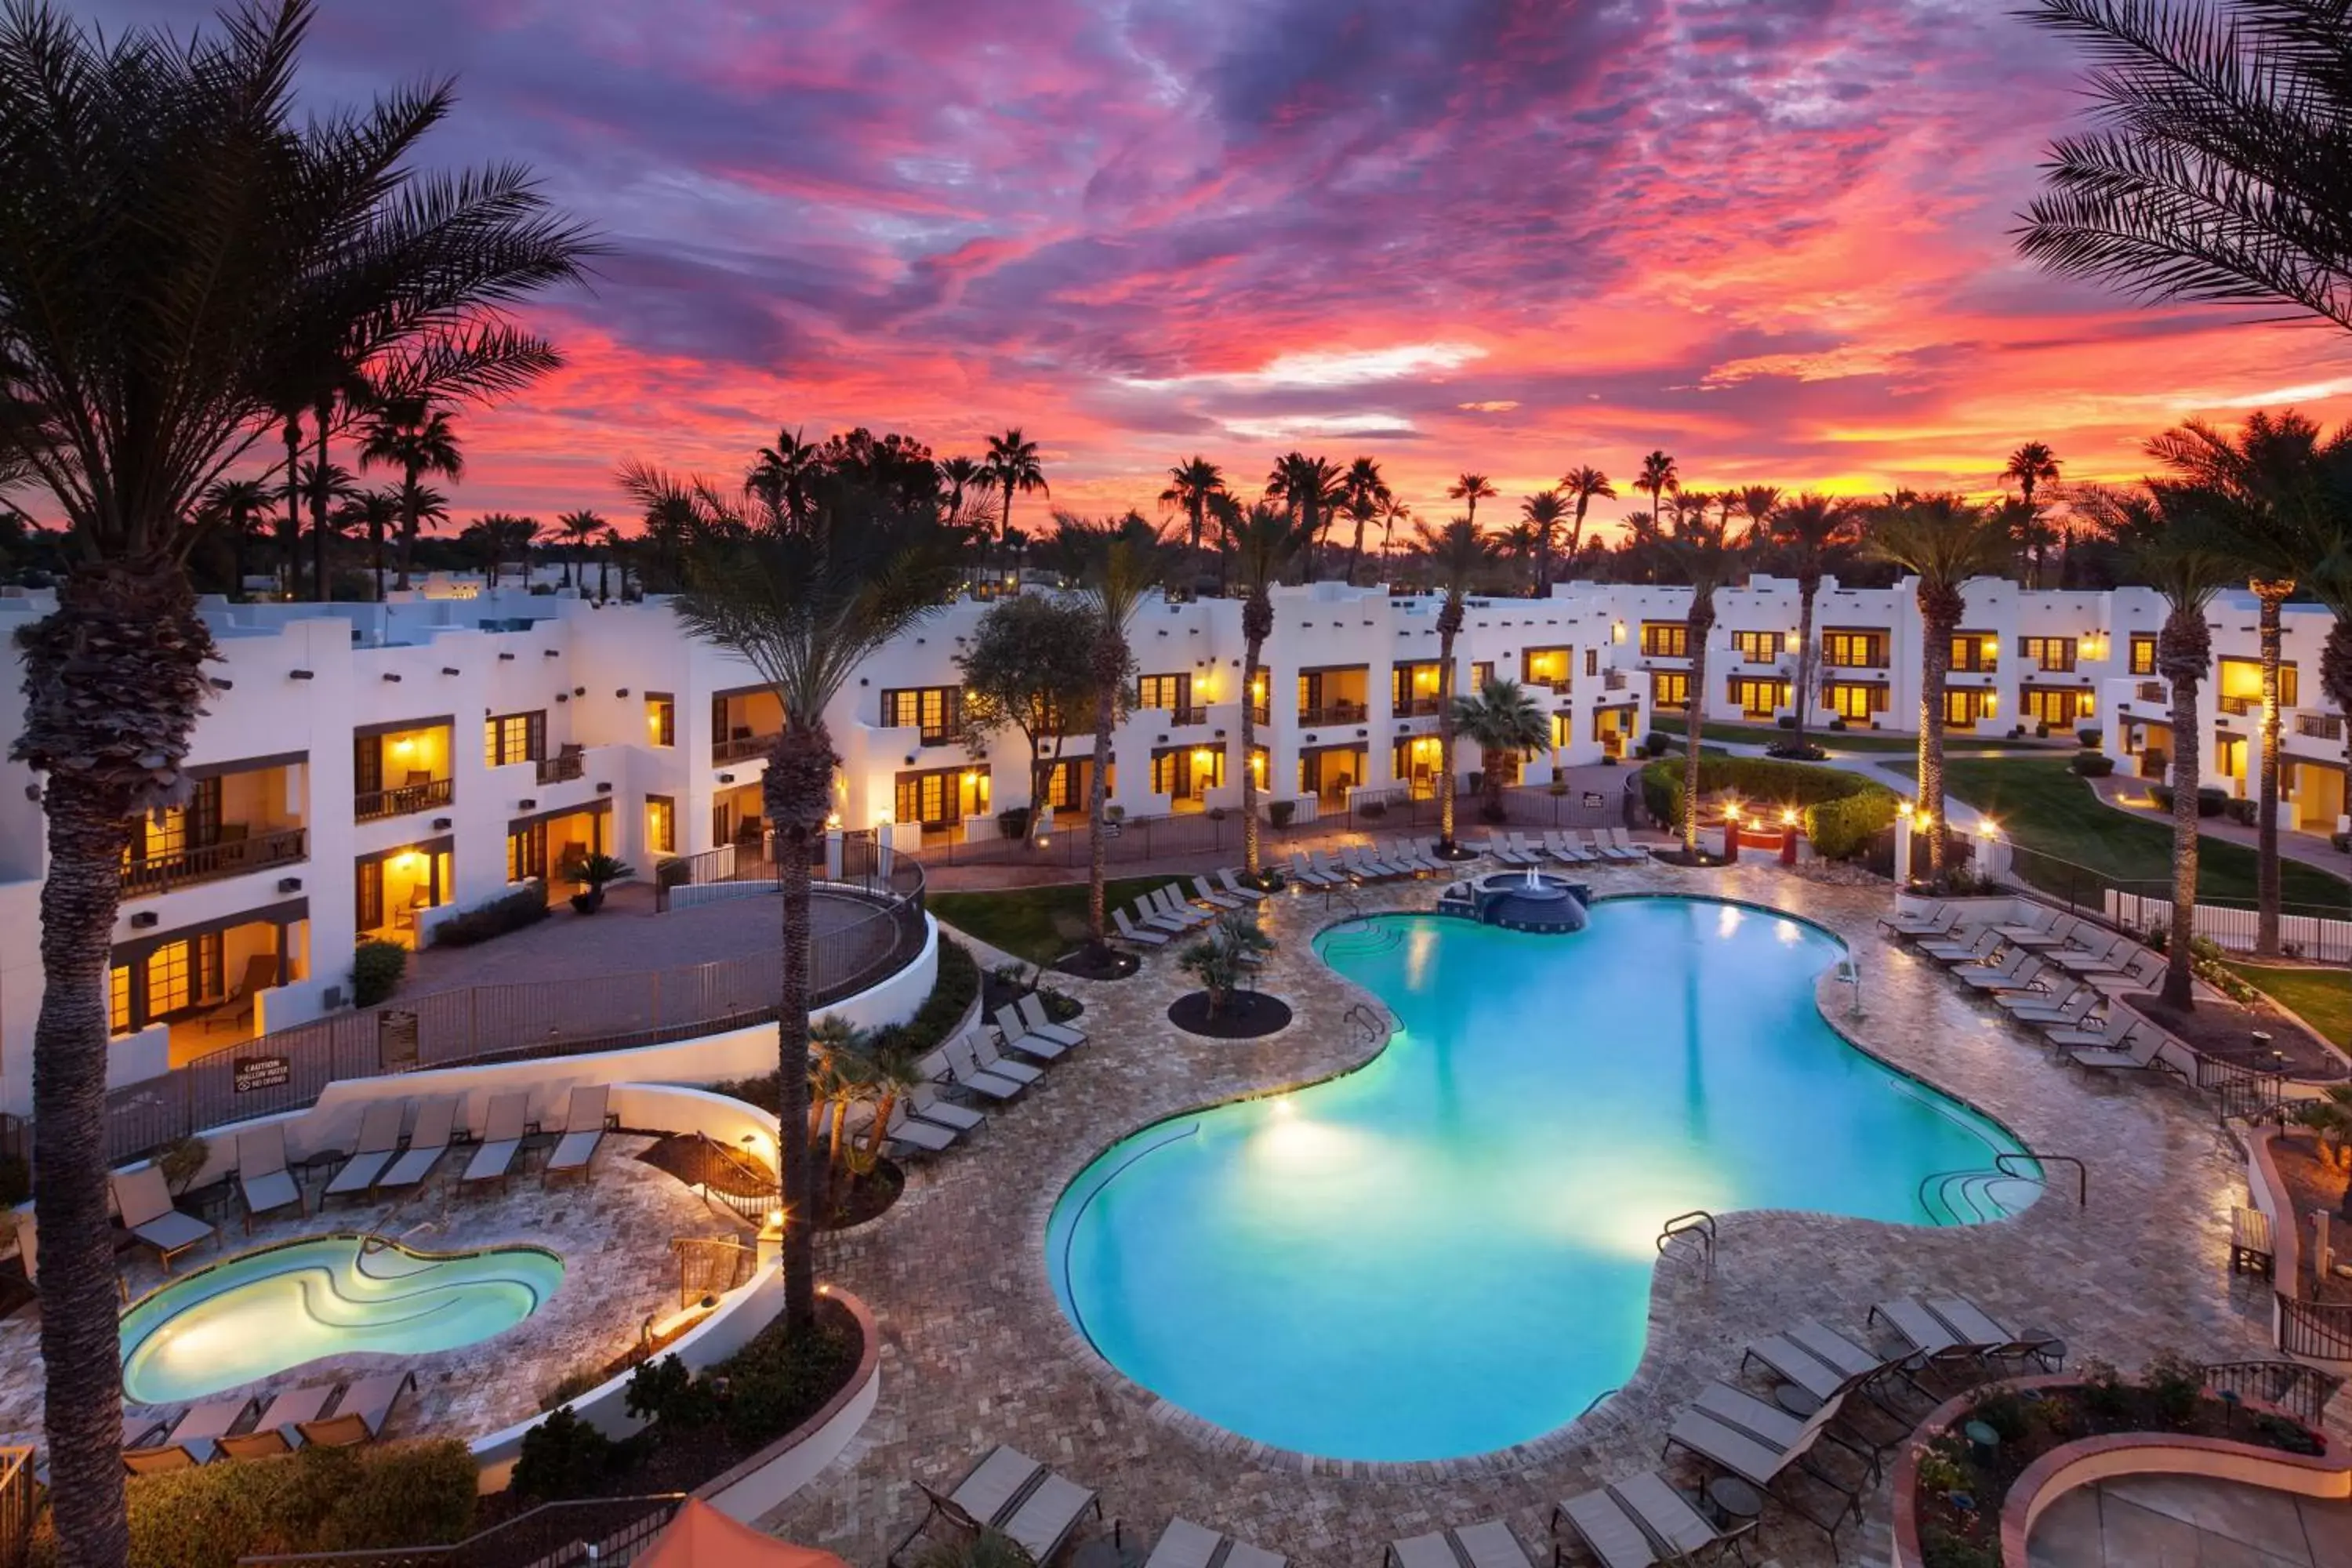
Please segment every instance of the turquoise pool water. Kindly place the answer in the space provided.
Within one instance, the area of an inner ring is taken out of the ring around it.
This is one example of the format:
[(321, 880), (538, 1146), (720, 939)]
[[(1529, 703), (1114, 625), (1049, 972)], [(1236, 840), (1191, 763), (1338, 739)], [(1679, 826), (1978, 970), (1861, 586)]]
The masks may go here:
[(245, 1255), (191, 1274), (145, 1297), (123, 1315), (121, 1333), (125, 1394), (132, 1402), (159, 1405), (197, 1398), (321, 1358), (363, 1352), (421, 1354), (473, 1343), (509, 1328), (539, 1309), (562, 1280), (562, 1258), (540, 1247), (511, 1247), (449, 1256), (417, 1253), (395, 1247), (361, 1254), (362, 1237), (346, 1235), (315, 1238)]
[(1363, 1070), (1289, 1095), (1228, 1105), (1151, 1126), (1109, 1150), (1072, 1182), (1048, 1223), (1046, 1260), (1064, 1309), (1104, 1357), (1134, 1381), (1215, 1425), (1280, 1447), (1335, 1458), (1398, 1460), (1456, 1457), (1506, 1447), (1561, 1426), (1629, 1377), (1640, 1361), (1660, 1223), (1684, 1211), (1796, 1208), (1916, 1224), (1945, 1223), (2031, 1200), (2023, 1184), (1984, 1178), (1956, 1211), (1930, 1176), (1986, 1169), (2018, 1144), (1994, 1122), (1856, 1052), (1825, 1026), (1812, 999), (1816, 977), (1843, 955), (1841, 944), (1807, 923), (1713, 900), (1643, 898), (1597, 902), (1582, 933), (1533, 936), (1431, 915), (1353, 921), (1318, 939), (1324, 960), (1386, 1001), (1402, 1030)]

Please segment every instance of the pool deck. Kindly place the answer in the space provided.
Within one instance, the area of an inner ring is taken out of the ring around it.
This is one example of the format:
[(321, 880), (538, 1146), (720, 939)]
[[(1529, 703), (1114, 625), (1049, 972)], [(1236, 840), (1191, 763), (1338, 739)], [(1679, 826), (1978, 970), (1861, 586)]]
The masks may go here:
[[(677, 1307), (677, 1268), (667, 1245), (673, 1237), (749, 1234), (668, 1174), (635, 1158), (651, 1138), (614, 1133), (595, 1154), (593, 1181), (541, 1186), (536, 1152), (519, 1162), (505, 1190), (460, 1193), (457, 1181), (469, 1152), (461, 1146), (446, 1155), (424, 1191), (402, 1203), (339, 1201), (321, 1216), (315, 1197), (329, 1177), (324, 1166), (310, 1180), (310, 1215), (273, 1215), (246, 1237), (239, 1211), (222, 1224), (218, 1249), (206, 1246), (176, 1260), (175, 1279), (250, 1249), (312, 1236), (381, 1228), (424, 1251), (458, 1251), (509, 1244), (538, 1244), (562, 1255), (566, 1276), (545, 1305), (515, 1327), (475, 1344), (413, 1358), (364, 1354), (318, 1361), (207, 1398), (278, 1391), (413, 1364), (420, 1373), (417, 1392), (397, 1412), (387, 1436), (453, 1436), (474, 1438), (534, 1415), (544, 1392), (575, 1367), (602, 1364), (629, 1348), (647, 1315), (667, 1315)], [(0, 1324), (0, 1444), (42, 1444), (38, 1311), (28, 1307)], [(166, 1281), (147, 1248), (120, 1256), (133, 1300)]]
[[(2056, 1185), (2021, 1217), (1995, 1226), (1936, 1230), (1782, 1211), (1725, 1217), (1718, 1271), (1710, 1281), (1686, 1261), (1662, 1266), (1654, 1287), (1648, 1349), (1632, 1382), (1587, 1417), (1521, 1448), (1471, 1459), (1402, 1465), (1343, 1463), (1278, 1452), (1207, 1426), (1127, 1381), (1091, 1352), (1057, 1309), (1042, 1259), (1045, 1219), (1066, 1183), (1111, 1142), (1159, 1117), (1360, 1066), (1377, 1048), (1347, 1018), (1357, 1004), (1380, 1005), (1322, 964), (1307, 938), (1352, 912), (1433, 906), (1438, 879), (1362, 890), (1352, 900), (1292, 892), (1267, 900), (1268, 928), (1281, 942), (1262, 982), (1297, 1012), (1286, 1031), (1257, 1043), (1217, 1043), (1183, 1035), (1164, 1021), (1168, 1003), (1192, 988), (1164, 949), (1123, 984), (1055, 983), (1083, 997), (1091, 1041), (963, 1147), (916, 1168), (902, 1203), (879, 1222), (818, 1244), (822, 1271), (872, 1303), (883, 1330), (880, 1405), (847, 1453), (762, 1525), (778, 1534), (875, 1565), (923, 1513), (917, 1479), (945, 1489), (994, 1444), (1008, 1443), (1095, 1489), (1133, 1551), (1179, 1514), (1309, 1564), (1374, 1564), (1388, 1540), (1502, 1515), (1538, 1559), (1549, 1556), (1549, 1516), (1554, 1502), (1657, 1463), (1667, 1421), (1710, 1380), (1738, 1377), (1742, 1345), (1810, 1316), (1861, 1335), (1875, 1301), (1927, 1289), (1961, 1292), (2015, 1326), (2044, 1326), (2066, 1337), (2073, 1352), (2134, 1368), (2168, 1348), (2204, 1361), (2269, 1358), (2267, 1287), (2226, 1268), (2230, 1208), (2243, 1196), (2242, 1168), (2203, 1105), (2176, 1087), (2095, 1079), (2050, 1061), (2032, 1040), (1874, 930), (1890, 891), (1802, 879), (1769, 864), (1692, 872), (1654, 863), (1578, 872), (1598, 891), (1711, 894), (1785, 909), (1843, 935), (1862, 966), (1861, 1016), (1848, 1017), (1848, 987), (1826, 977), (1819, 992), (1831, 1020), (1884, 1059), (1980, 1107), (2040, 1150), (2084, 1155), (2091, 1163), (2089, 1208)], [(1832, 1563), (1825, 1536), (1770, 1513), (1760, 1557), (1790, 1565)], [(1886, 1561), (1890, 1508), (1883, 1484), (1843, 1539), (1847, 1560)]]

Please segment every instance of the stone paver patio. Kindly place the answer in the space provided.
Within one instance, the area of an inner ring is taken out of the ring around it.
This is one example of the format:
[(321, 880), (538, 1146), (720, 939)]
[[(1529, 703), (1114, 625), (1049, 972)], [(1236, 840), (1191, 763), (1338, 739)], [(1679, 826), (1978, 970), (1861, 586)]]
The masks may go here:
[(2191, 1477), (2137, 1476), (2086, 1487), (2063, 1496), (2038, 1521), (2028, 1544), (2029, 1568), (2329, 1568), (2352, 1562), (2352, 1503), (2292, 1498), (2242, 1483)]
[[(1065, 1184), (1108, 1143), (1157, 1117), (1328, 1075), (1366, 1061), (1377, 1047), (1347, 1015), (1371, 1001), (1320, 963), (1307, 939), (1350, 910), (1318, 895), (1284, 894), (1265, 906), (1281, 946), (1260, 984), (1291, 1002), (1297, 1021), (1267, 1041), (1225, 1045), (1181, 1035), (1161, 1015), (1189, 984), (1162, 951), (1131, 981), (1100, 985), (1056, 980), (1084, 998), (1090, 1043), (961, 1148), (916, 1169), (901, 1204), (877, 1224), (820, 1243), (820, 1268), (875, 1307), (883, 1335), (881, 1403), (847, 1454), (762, 1524), (778, 1534), (875, 1565), (923, 1511), (915, 1480), (949, 1486), (991, 1445), (1008, 1442), (1097, 1489), (1133, 1547), (1181, 1514), (1311, 1564), (1373, 1564), (1391, 1538), (1502, 1515), (1541, 1557), (1555, 1501), (1655, 1463), (1667, 1420), (1709, 1380), (1735, 1376), (1744, 1343), (1808, 1316), (1859, 1331), (1873, 1302), (1932, 1286), (1964, 1293), (2011, 1323), (2045, 1325), (2067, 1337), (2074, 1353), (2135, 1368), (2167, 1348), (2206, 1361), (2269, 1357), (2267, 1293), (2225, 1268), (2229, 1210), (2244, 1196), (2241, 1165), (2201, 1102), (2177, 1087), (2084, 1079), (1874, 930), (1889, 891), (1815, 882), (1756, 864), (1695, 873), (1655, 864), (1580, 872), (1600, 890), (1712, 893), (1788, 909), (1842, 933), (1859, 960), (1861, 1015), (1850, 1017), (1848, 986), (1824, 977), (1823, 1013), (1874, 1053), (1996, 1115), (2034, 1149), (2084, 1155), (2092, 1164), (2087, 1210), (2057, 1184), (2021, 1217), (1994, 1226), (1937, 1230), (1782, 1211), (1725, 1217), (1717, 1274), (1669, 1263), (1654, 1278), (1648, 1348), (1632, 1382), (1585, 1418), (1523, 1447), (1468, 1460), (1404, 1465), (1343, 1463), (1280, 1453), (1208, 1426), (1125, 1380), (1087, 1348), (1057, 1309), (1043, 1258), (1045, 1221)], [(1791, 1565), (1831, 1563), (1827, 1541), (1802, 1523), (1768, 1522), (1763, 1555)], [(1433, 879), (1358, 894), (1365, 910), (1428, 908), (1439, 885)], [(1867, 1507), (1860, 1559), (1885, 1561), (1889, 1509), (1883, 1486)]]

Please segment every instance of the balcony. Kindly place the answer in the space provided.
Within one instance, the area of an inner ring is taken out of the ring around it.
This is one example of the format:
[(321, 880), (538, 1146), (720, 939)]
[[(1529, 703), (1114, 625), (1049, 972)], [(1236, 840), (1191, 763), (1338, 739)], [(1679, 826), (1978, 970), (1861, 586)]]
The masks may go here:
[(1366, 720), (1367, 710), (1361, 702), (1339, 700), (1314, 708), (1302, 708), (1298, 722), (1304, 727), (1361, 723)]
[(1622, 691), (1630, 689), (1626, 673), (1621, 669), (1612, 668), (1603, 672), (1602, 680), (1603, 689), (1610, 691)]
[(1395, 706), (1395, 718), (1438, 717), (1444, 704), (1441, 698), (1431, 696), (1408, 698), (1398, 701)]
[(584, 774), (584, 755), (582, 747), (566, 744), (554, 758), (540, 758), (536, 763), (536, 782), (542, 786), (582, 778)]
[(2165, 682), (2158, 680), (2141, 680), (2136, 685), (2135, 697), (2137, 701), (2159, 704), (2168, 703), (2169, 700), (2168, 691)]
[(454, 779), (445, 777), (415, 782), (405, 784), (354, 795), (354, 821), (364, 823), (447, 805), (453, 801)]
[(2340, 742), (2344, 737), (2344, 720), (2340, 715), (2314, 713), (2298, 713), (2294, 721), (2294, 733), (2301, 737)]
[(2223, 713), (2242, 717), (2248, 716), (2259, 712), (2261, 708), (2261, 699), (2257, 697), (2222, 695), (2218, 700), (2219, 710)]
[(1204, 705), (1191, 705), (1175, 707), (1168, 710), (1169, 715), (1168, 721), (1172, 727), (1184, 727), (1208, 724), (1210, 721), (1208, 710)]
[(745, 732), (713, 741), (711, 761), (715, 764), (740, 762), (762, 756), (772, 749), (780, 738), (780, 731), (762, 733)]
[(1270, 724), (1270, 706), (1264, 702), (1252, 704), (1249, 710), (1252, 723), (1259, 727)]
[(1527, 684), (1534, 689), (1547, 690), (1556, 695), (1563, 696), (1571, 695), (1573, 691), (1573, 682), (1571, 679), (1563, 678), (1551, 679), (1531, 679)]
[(143, 897), (167, 893), (178, 888), (235, 877), (250, 872), (299, 862), (308, 858), (306, 828), (273, 829), (254, 835), (240, 824), (224, 827), (222, 841), (160, 857), (128, 861), (122, 874), (122, 887), (125, 897)]

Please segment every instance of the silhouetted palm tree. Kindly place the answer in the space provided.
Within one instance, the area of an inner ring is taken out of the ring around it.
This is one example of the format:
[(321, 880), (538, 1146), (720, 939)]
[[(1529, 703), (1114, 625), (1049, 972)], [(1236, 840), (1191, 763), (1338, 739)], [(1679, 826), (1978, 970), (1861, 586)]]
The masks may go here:
[[(2025, 514), (2018, 532), (2032, 552), (2033, 587), (2043, 586), (2044, 553), (2052, 535), (2042, 524), (2035, 492), (2042, 486), (2058, 482), (2063, 467), (2048, 444), (2033, 440), (2019, 447), (2008, 458), (2000, 477), (2004, 484), (2013, 483), (2019, 488)], [(2061, 556), (2060, 586), (2063, 586), (2064, 557)]]
[[(1265, 499), (1280, 501), (1292, 517), (1298, 520), (1319, 548), (1331, 517), (1345, 498), (1345, 473), (1321, 457), (1310, 458), (1295, 449), (1278, 458), (1270, 472), (1265, 489)], [(1312, 569), (1312, 552), (1301, 563)]]
[(247, 551), (259, 521), (268, 510), (272, 500), (268, 486), (258, 479), (221, 479), (205, 488), (201, 503), (206, 525), (219, 528), (228, 535), (232, 545), (233, 567), (237, 591), (242, 593), (247, 569)]
[(1096, 695), (1092, 765), (1089, 770), (1089, 850), (1088, 916), (1091, 947), (1099, 959), (1109, 952), (1106, 898), (1108, 861), (1107, 804), (1112, 734), (1128, 691), (1134, 659), (1128, 635), (1147, 597), (1162, 587), (1168, 564), (1165, 549), (1152, 526), (1132, 512), (1120, 523), (1089, 530), (1082, 589), (1097, 622), (1090, 663)]
[(1485, 475), (1465, 472), (1446, 490), (1446, 498), (1465, 501), (1465, 519), (1475, 528), (1475, 506), (1480, 499), (1493, 499), (1499, 493)]
[(571, 549), (565, 563), (564, 585), (571, 585), (576, 563), (579, 583), (583, 591), (585, 586), (585, 566), (589, 550), (606, 530), (605, 521), (593, 510), (582, 510), (559, 514), (555, 525), (559, 539)]
[(368, 489), (355, 488), (337, 507), (336, 521), (343, 531), (364, 531), (369, 542), (372, 597), (382, 600), (384, 584), (383, 547), (386, 534), (400, 525), (403, 500), (397, 488)]
[(758, 499), (772, 515), (798, 527), (805, 521), (812, 481), (820, 468), (820, 447), (803, 441), (798, 429), (780, 428), (772, 445), (758, 448), (744, 481), (745, 493)]
[(1549, 595), (1551, 577), (1551, 566), (1559, 522), (1568, 513), (1568, 502), (1555, 490), (1547, 490), (1524, 498), (1521, 508), (1522, 521), (1535, 531), (1535, 593), (1539, 597)]
[[(403, 475), (402, 496), (419, 493), (420, 480), (431, 474), (457, 483), (464, 476), (463, 454), (450, 411), (422, 400), (404, 399), (375, 407), (364, 422), (358, 460), (362, 471), (375, 464), (397, 468)], [(409, 589), (415, 545), (423, 519), (404, 509), (401, 519), (396, 588)]]
[(992, 485), (1002, 493), (1003, 500), (998, 524), (1000, 543), (1010, 540), (1013, 502), (1015, 493), (1044, 493), (1050, 497), (1050, 488), (1044, 476), (1037, 443), (1024, 439), (1019, 427), (988, 438), (988, 454), (984, 467)]
[(1606, 474), (1591, 466), (1580, 466), (1567, 472), (1560, 481), (1560, 490), (1575, 503), (1567, 554), (1571, 560), (1580, 555), (1583, 542), (1583, 529), (1590, 503), (1594, 498), (1615, 499), (1617, 493)]
[(1201, 550), (1206, 522), (1213, 499), (1224, 493), (1224, 481), (1219, 466), (1197, 455), (1169, 469), (1169, 486), (1158, 496), (1161, 506), (1182, 511), (1189, 524), (1189, 547), (1196, 555)]
[(1341, 507), (1354, 525), (1347, 582), (1351, 585), (1356, 584), (1363, 557), (1366, 528), (1395, 497), (1376, 458), (1360, 455), (1351, 461), (1341, 481), (1344, 493)]

